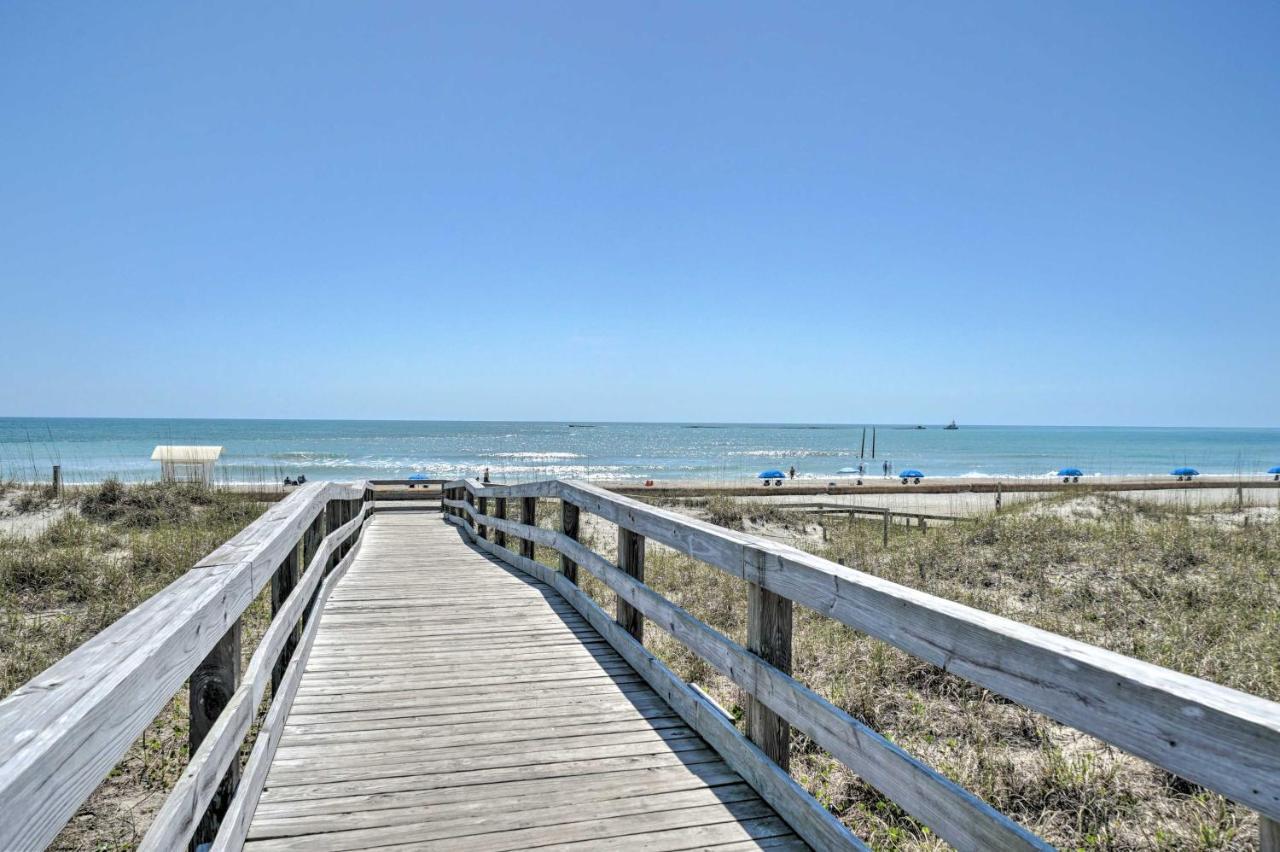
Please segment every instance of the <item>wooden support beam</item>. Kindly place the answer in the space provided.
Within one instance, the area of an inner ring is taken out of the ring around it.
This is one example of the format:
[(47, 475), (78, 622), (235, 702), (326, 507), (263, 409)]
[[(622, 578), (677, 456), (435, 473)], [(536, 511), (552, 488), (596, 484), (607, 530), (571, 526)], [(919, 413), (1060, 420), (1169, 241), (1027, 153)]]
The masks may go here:
[(1280, 823), (1260, 815), (1259, 820), (1259, 852), (1280, 852)]
[[(507, 498), (499, 497), (495, 499), (495, 508), (494, 513), (495, 517), (502, 519), (507, 519)], [(506, 547), (507, 541), (507, 534), (501, 529), (494, 529), (494, 542), (499, 546)]]
[[(302, 559), (301, 570), (305, 571), (311, 568), (311, 564), (327, 533), (327, 511), (321, 511), (303, 534), (302, 541)], [(304, 629), (311, 615), (311, 607), (310, 603), (299, 621), (299, 627)], [(327, 565), (319, 565), (316, 570), (327, 571)], [(314, 594), (312, 599), (314, 603)]]
[[(527, 497), (521, 499), (521, 523), (530, 526), (537, 526), (537, 498)], [(520, 555), (531, 560), (535, 558), (535, 542), (530, 539), (520, 539)]]
[[(560, 524), (562, 534), (576, 541), (579, 539), (579, 506), (563, 499), (561, 503)], [(561, 553), (559, 560), (559, 570), (571, 583), (578, 584), (578, 565), (573, 561)]]
[[(488, 498), (480, 496), (477, 500), (477, 509), (481, 515), (488, 515)], [(488, 540), (488, 527), (482, 524), (477, 524), (477, 530), (479, 537)]]
[(310, 564), (318, 550), (326, 534), (325, 513), (320, 512), (304, 533), (302, 539), (302, 569), (305, 570)]
[[(328, 531), (336, 530), (341, 525), (338, 502), (331, 499), (326, 505), (323, 515), (325, 519), (324, 528)], [(338, 560), (337, 549), (336, 546), (326, 561), (325, 568), (326, 575), (330, 572)]]
[[(274, 573), (271, 582), (271, 607), (273, 620), (299, 581), (301, 570), (301, 555), (303, 544), (301, 539)], [(272, 695), (275, 696), (301, 634), (301, 621), (291, 632), (272, 668)]]
[[(789, 676), (792, 668), (792, 642), (793, 608), (791, 600), (769, 591), (754, 583), (748, 583), (748, 649), (768, 663)], [(747, 699), (747, 736), (785, 771), (789, 769), (790, 743), (791, 728), (787, 721), (751, 695)]]
[[(618, 568), (628, 575), (643, 583), (644, 575), (645, 537), (619, 525), (618, 532)], [(618, 596), (616, 603), (616, 621), (635, 641), (643, 643), (644, 618), (641, 612)]]
[[(195, 670), (189, 680), (189, 753), (194, 754), (206, 737), (239, 685), (241, 670), (241, 637), (240, 622), (238, 618)], [(190, 851), (194, 852), (200, 844), (212, 841), (233, 798), (239, 779), (240, 766), (236, 760), (229, 767), (199, 824), (190, 842)]]

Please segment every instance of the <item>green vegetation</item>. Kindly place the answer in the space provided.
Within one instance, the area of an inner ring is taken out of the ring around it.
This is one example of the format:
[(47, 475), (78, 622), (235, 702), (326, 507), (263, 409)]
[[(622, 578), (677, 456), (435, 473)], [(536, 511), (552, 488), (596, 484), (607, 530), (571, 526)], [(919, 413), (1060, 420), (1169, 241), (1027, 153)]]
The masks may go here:
[[(0, 492), (11, 521), (36, 511), (53, 513), (47, 526), (0, 533), (0, 695), (7, 695), (184, 573), (196, 562), (260, 514), (262, 505), (239, 493), (160, 484), (129, 486), (110, 481), (84, 491), (77, 499), (56, 499), (49, 489), (12, 487)], [(54, 844), (52, 849), (127, 849), (135, 847), (145, 826), (185, 764), (187, 756), (186, 697), (183, 690), (158, 717)], [(250, 654), (270, 614), (260, 601), (246, 615), (244, 648)]]

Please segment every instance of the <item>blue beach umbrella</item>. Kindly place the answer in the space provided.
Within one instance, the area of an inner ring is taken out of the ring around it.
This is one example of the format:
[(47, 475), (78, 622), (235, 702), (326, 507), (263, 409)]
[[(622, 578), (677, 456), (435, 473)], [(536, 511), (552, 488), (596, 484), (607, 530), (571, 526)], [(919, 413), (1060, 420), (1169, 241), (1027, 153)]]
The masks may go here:
[(781, 479), (785, 478), (785, 474), (781, 470), (769, 469), (758, 474), (758, 478), (765, 479)]
[(1057, 475), (1064, 477), (1076, 477), (1084, 475), (1080, 469), (1072, 467), (1064, 468), (1058, 471)]
[(1180, 467), (1171, 471), (1171, 475), (1182, 477), (1191, 477), (1199, 475), (1199, 471), (1190, 467)]
[(1280, 474), (1280, 466), (1276, 466), (1271, 468), (1267, 472), (1270, 474)]
[(414, 473), (408, 476), (407, 479), (412, 480), (426, 480), (429, 478), (427, 474), (419, 472), (420, 473)]
[(918, 470), (914, 469), (907, 469), (900, 472), (899, 476), (904, 479), (912, 478), (913, 479), (917, 479), (924, 478), (924, 474)]

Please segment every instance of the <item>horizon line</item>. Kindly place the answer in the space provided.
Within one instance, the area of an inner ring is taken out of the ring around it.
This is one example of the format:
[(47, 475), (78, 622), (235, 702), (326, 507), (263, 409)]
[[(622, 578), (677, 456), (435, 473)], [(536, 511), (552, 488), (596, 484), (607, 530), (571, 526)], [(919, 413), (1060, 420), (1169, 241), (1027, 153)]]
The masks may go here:
[[(274, 422), (413, 423), (477, 423), (500, 424), (625, 425), (722, 426), (864, 428), (905, 428), (914, 430), (920, 427), (942, 429), (947, 423), (935, 424), (917, 421), (849, 422), (824, 421), (672, 420), (603, 420), (562, 418), (556, 419), (431, 418), (270, 417), (73, 415), (6, 415), (0, 415), (0, 420), (81, 420)], [(1038, 423), (975, 423), (958, 427), (960, 431), (975, 428), (1074, 428), (1097, 429), (1199, 429), (1280, 430), (1280, 426), (1200, 424), (1156, 425), (1124, 424)]]

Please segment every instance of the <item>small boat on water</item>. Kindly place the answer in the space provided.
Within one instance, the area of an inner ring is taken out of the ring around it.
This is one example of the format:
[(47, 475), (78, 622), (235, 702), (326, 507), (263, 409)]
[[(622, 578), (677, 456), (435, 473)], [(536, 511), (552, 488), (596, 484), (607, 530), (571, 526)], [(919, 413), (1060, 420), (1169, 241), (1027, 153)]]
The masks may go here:
[(958, 430), (958, 426), (954, 418), (948, 425), (944, 427), (944, 430)]

